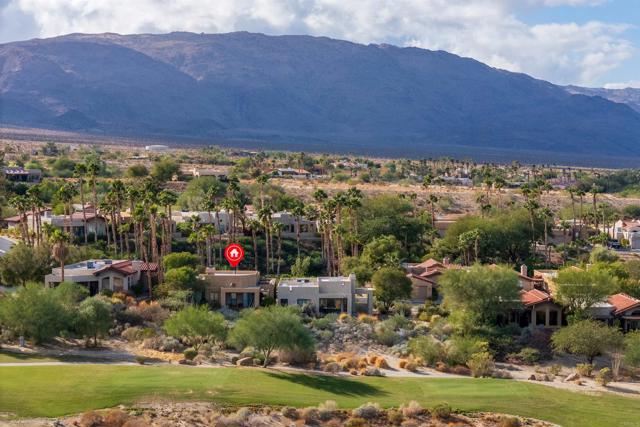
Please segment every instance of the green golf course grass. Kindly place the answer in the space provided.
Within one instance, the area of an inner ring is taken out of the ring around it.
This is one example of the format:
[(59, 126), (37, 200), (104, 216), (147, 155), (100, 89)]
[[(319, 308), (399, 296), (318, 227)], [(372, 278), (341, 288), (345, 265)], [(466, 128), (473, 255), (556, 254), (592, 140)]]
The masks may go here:
[(6, 351), (0, 351), (0, 363), (33, 363), (56, 362), (98, 362), (105, 361), (105, 359), (87, 357), (83, 356), (66, 355), (56, 356), (45, 356), (37, 354), (21, 353)]
[(146, 400), (159, 399), (213, 401), (223, 404), (238, 405), (257, 404), (303, 406), (314, 406), (326, 400), (335, 400), (341, 408), (353, 408), (367, 402), (375, 402), (387, 407), (415, 400), (427, 407), (446, 402), (458, 411), (487, 411), (513, 414), (547, 420), (567, 427), (638, 426), (640, 422), (640, 399), (622, 397), (609, 394), (591, 395), (566, 391), (540, 385), (509, 380), (452, 378), (352, 378), (312, 375), (246, 368), (201, 368), (166, 366), (69, 365), (65, 366), (34, 366), (0, 367), (0, 413), (9, 413), (16, 417), (52, 417)]

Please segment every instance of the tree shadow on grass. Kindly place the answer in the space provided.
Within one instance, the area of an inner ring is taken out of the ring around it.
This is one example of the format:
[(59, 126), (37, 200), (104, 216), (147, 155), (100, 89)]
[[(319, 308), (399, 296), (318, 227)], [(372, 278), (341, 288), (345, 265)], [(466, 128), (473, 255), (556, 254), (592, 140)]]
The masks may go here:
[(344, 396), (358, 396), (362, 397), (367, 396), (384, 396), (388, 393), (375, 386), (361, 382), (352, 380), (346, 378), (324, 375), (315, 375), (279, 372), (270, 372), (265, 375), (277, 380), (287, 381), (314, 389), (321, 390)]

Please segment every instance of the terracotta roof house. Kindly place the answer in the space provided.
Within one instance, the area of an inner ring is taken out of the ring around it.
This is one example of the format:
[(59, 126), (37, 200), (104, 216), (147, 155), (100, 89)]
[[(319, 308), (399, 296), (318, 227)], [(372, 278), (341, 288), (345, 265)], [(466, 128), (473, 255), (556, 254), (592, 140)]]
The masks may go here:
[(626, 332), (640, 329), (640, 300), (632, 297), (624, 293), (618, 293), (609, 297), (607, 301), (613, 308), (613, 312), (612, 313), (614, 317), (620, 319), (623, 332)]
[(411, 299), (413, 303), (422, 304), (428, 300), (434, 300), (438, 298), (437, 291), (438, 282), (439, 278), (446, 270), (455, 268), (456, 269), (462, 268), (460, 265), (452, 264), (446, 258), (441, 262), (433, 259), (429, 259), (417, 264), (406, 264), (407, 276), (412, 281), (412, 290)]
[(563, 310), (561, 306), (554, 302), (552, 296), (546, 290), (534, 289), (520, 291), (520, 298), (525, 310), (517, 312), (511, 320), (516, 322), (522, 327), (539, 327), (551, 329), (556, 329), (566, 324), (566, 319), (563, 314)]
[[(83, 261), (65, 266), (65, 281), (77, 283), (85, 286), (88, 288), (90, 295), (94, 295), (105, 289), (122, 292), (130, 292), (134, 286), (141, 282), (147, 286), (147, 272), (149, 272), (154, 278), (158, 270), (158, 265), (154, 263), (146, 263), (142, 261), (134, 260), (125, 260), (95, 259)], [(45, 285), (50, 287), (58, 285), (62, 280), (62, 276), (61, 267), (52, 268), (52, 273), (45, 276)]]
[(633, 221), (617, 220), (610, 231), (610, 235), (613, 239), (617, 239), (619, 241), (624, 240), (628, 241), (630, 249), (640, 249), (640, 221)]

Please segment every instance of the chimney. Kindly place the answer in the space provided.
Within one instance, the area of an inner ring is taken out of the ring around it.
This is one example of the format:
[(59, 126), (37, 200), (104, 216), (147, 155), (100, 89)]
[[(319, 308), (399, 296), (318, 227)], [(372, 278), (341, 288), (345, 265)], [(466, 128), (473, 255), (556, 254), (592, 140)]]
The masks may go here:
[(528, 276), (528, 269), (526, 264), (522, 264), (520, 268), (520, 271), (521, 275), (526, 276)]

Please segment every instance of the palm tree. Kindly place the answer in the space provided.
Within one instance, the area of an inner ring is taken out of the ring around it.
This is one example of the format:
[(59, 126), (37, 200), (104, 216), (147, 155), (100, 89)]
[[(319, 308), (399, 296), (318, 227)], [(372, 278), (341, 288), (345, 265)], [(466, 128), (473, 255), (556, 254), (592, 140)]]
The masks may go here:
[(576, 190), (576, 194), (579, 198), (579, 205), (580, 219), (579, 236), (582, 237), (582, 233), (585, 220), (583, 213), (583, 199), (586, 193), (581, 189)]
[(65, 280), (65, 263), (68, 258), (69, 254), (69, 250), (68, 245), (70, 241), (70, 235), (59, 230), (55, 230), (51, 236), (50, 241), (52, 245), (52, 255), (54, 259), (60, 263), (61, 273), (61, 281), (64, 282)]
[(578, 191), (576, 187), (572, 186), (571, 186), (567, 188), (567, 192), (569, 193), (571, 202), (573, 220), (572, 227), (572, 241), (575, 241), (576, 227), (576, 216), (575, 201), (575, 197)]
[(171, 191), (164, 188), (158, 195), (158, 203), (165, 208), (165, 216), (162, 223), (163, 224), (164, 232), (167, 236), (167, 240), (165, 242), (163, 251), (165, 255), (171, 253), (172, 229), (172, 207), (177, 201), (177, 195)]
[(264, 208), (264, 190), (265, 186), (270, 178), (270, 176), (266, 174), (262, 174), (256, 178), (256, 182), (259, 184), (261, 208)]
[(350, 187), (346, 194), (347, 198), (347, 206), (349, 210), (350, 220), (350, 230), (352, 246), (351, 251), (351, 255), (358, 258), (359, 252), (359, 231), (358, 210), (362, 205), (363, 196), (362, 191), (355, 187)]
[(546, 259), (547, 265), (550, 261), (550, 251), (548, 241), (548, 226), (549, 220), (553, 220), (554, 214), (552, 210), (547, 206), (542, 209), (541, 214), (543, 220), (544, 226), (544, 243), (546, 255)]
[(20, 224), (21, 238), (24, 244), (30, 245), (26, 211), (27, 212), (29, 203), (26, 196), (19, 195), (12, 197), (9, 201), (9, 205), (18, 211), (20, 219)]
[(430, 194), (428, 200), (430, 205), (431, 221), (432, 228), (435, 228), (435, 203), (437, 203), (439, 199), (438, 198), (435, 194)]
[(87, 166), (83, 163), (77, 163), (74, 168), (74, 176), (78, 181), (79, 190), (82, 209), (83, 223), (83, 228), (84, 242), (86, 245), (88, 241), (87, 230), (87, 226), (85, 205), (84, 190), (84, 177), (87, 173)]
[(282, 231), (284, 226), (281, 222), (277, 222), (272, 224), (272, 232), (276, 234), (277, 238), (277, 254), (276, 275), (279, 276), (280, 274), (281, 260), (282, 238)]
[(300, 225), (301, 219), (304, 214), (304, 204), (298, 200), (296, 200), (291, 212), (295, 219), (296, 240), (297, 250), (297, 257), (300, 258)]
[(268, 205), (258, 210), (258, 219), (260, 222), (265, 233), (265, 249), (266, 271), (267, 275), (271, 270), (271, 250), (270, 246), (271, 236), (272, 213), (273, 213), (271, 206)]
[(41, 218), (44, 207), (44, 202), (42, 199), (42, 193), (40, 184), (36, 184), (28, 188), (27, 193), (26, 193), (29, 200), (30, 205), (32, 209), (33, 220), (33, 228), (35, 231), (36, 242), (38, 245), (42, 243), (42, 223)]
[(259, 220), (253, 219), (248, 220), (248, 226), (250, 230), (252, 235), (252, 239), (254, 256), (254, 267), (256, 271), (259, 271), (259, 260), (257, 234), (258, 230), (260, 230), (262, 226)]
[(597, 231), (599, 222), (597, 208), (597, 194), (601, 192), (601, 188), (594, 183), (593, 183), (589, 191), (592, 195), (592, 201), (594, 217), (594, 227)]
[(86, 173), (88, 174), (89, 178), (92, 188), (93, 201), (94, 213), (94, 243), (97, 243), (97, 212), (98, 202), (96, 181), (100, 170), (100, 165), (93, 158), (86, 164)]
[(75, 196), (75, 189), (72, 183), (67, 182), (60, 187), (57, 192), (57, 197), (60, 202), (63, 203), (65, 212), (65, 228), (67, 233), (71, 234), (71, 230), (72, 212), (71, 204), (74, 196)]

